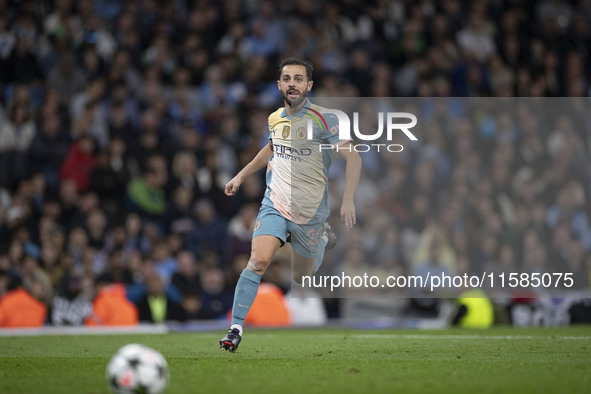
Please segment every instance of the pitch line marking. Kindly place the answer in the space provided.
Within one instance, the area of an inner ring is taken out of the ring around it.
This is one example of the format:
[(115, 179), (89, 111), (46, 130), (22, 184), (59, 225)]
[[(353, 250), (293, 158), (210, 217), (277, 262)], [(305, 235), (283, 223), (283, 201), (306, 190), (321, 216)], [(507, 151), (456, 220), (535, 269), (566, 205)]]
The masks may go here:
[[(349, 337), (359, 339), (458, 339), (462, 340), (467, 339), (487, 339), (510, 340), (526, 339), (527, 340), (533, 339), (582, 340), (591, 340), (591, 336), (542, 336), (520, 335), (429, 335), (401, 334), (354, 334)], [(332, 335), (328, 334), (325, 336), (338, 337), (338, 335)]]

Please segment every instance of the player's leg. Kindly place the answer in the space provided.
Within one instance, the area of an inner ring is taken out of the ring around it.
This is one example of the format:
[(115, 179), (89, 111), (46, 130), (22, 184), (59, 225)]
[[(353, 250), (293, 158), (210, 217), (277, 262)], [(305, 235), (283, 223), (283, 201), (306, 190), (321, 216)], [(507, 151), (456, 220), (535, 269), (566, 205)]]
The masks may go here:
[[(299, 277), (298, 284), (301, 280), (301, 275), (312, 275), (317, 272), (323, 262), (325, 251), (334, 248), (337, 242), (337, 238), (328, 222), (324, 221), (322, 224), (310, 225), (302, 225), (292, 224), (292, 234), (287, 241), (292, 243), (295, 252), (292, 267), (293, 278)], [(307, 261), (312, 257), (312, 261)]]
[(232, 311), (232, 320), (229, 332), (220, 342), (220, 348), (234, 352), (240, 342), (242, 334), (242, 326), (250, 308), (255, 299), (261, 278), (277, 250), (284, 244), (288, 229), (288, 222), (272, 207), (263, 205), (260, 210), (254, 230), (250, 257), (246, 267), (241, 274), (236, 286)]
[(328, 246), (333, 247), (336, 242), (336, 238), (332, 232), (328, 223), (322, 223), (318, 224), (310, 224), (304, 225), (292, 224), (292, 275), (295, 282), (300, 284), (303, 276), (311, 276), (318, 270), (323, 260), (325, 251)]
[(313, 264), (313, 273), (316, 273), (320, 267), (323, 261), (324, 255), (326, 250), (332, 249), (336, 244), (337, 238), (328, 222), (324, 222), (323, 233), (318, 244), (317, 250), (315, 256)]
[(220, 340), (220, 348), (235, 352), (242, 338), (242, 326), (250, 308), (256, 297), (261, 278), (270, 263), (273, 256), (281, 245), (281, 241), (277, 237), (269, 235), (261, 235), (253, 238), (251, 255), (247, 266), (241, 274), (236, 286), (232, 310), (232, 319), (230, 329), (227, 335)]
[(260, 235), (253, 238), (252, 242), (251, 255), (246, 268), (243, 271), (236, 286), (232, 314), (232, 325), (238, 325), (242, 326), (252, 303), (256, 295), (261, 278), (270, 263), (272, 258), (281, 245), (281, 241), (277, 237), (269, 235)]
[(292, 273), (292, 278), (297, 284), (302, 284), (302, 278), (306, 276), (311, 276), (314, 272), (314, 257), (304, 257), (299, 254), (294, 250), (292, 250), (292, 257), (291, 261)]

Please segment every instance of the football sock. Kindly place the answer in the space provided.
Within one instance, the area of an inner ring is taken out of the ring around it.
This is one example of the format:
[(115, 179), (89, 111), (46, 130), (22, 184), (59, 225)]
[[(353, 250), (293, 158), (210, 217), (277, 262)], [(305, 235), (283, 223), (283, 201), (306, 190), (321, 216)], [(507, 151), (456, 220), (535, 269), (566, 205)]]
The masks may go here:
[(231, 324), (242, 326), (249, 310), (257, 294), (258, 287), (262, 276), (250, 270), (244, 269), (240, 276), (236, 286), (232, 311), (232, 319)]
[(325, 235), (323, 235), (320, 240), (318, 246), (317, 251), (313, 265), (314, 269), (313, 273), (316, 273), (320, 267), (322, 263), (325, 251), (326, 246), (328, 242), (328, 237)]
[(243, 330), (242, 326), (238, 324), (233, 324), (230, 326), (230, 330), (237, 329), (239, 331), (239, 335), (242, 336)]

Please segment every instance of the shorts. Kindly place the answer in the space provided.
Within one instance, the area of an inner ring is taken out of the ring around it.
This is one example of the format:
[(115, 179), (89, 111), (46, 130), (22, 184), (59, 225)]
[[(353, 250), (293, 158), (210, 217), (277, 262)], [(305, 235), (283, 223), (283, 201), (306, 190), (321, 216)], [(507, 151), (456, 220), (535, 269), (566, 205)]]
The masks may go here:
[(291, 242), (294, 252), (305, 258), (311, 258), (315, 256), (319, 243), (324, 231), (324, 221), (313, 224), (308, 224), (302, 225), (293, 223), (281, 215), (275, 208), (268, 205), (261, 205), (257, 218), (253, 234), (253, 238), (261, 235), (269, 235), (274, 236), (281, 241), (281, 246), (283, 246), (287, 240), (289, 235), (291, 235)]

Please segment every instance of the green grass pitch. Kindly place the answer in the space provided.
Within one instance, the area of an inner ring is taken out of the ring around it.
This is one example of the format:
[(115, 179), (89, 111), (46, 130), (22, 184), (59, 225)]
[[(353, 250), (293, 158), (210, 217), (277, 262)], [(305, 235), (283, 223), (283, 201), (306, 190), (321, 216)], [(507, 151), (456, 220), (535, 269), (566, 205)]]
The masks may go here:
[(107, 362), (118, 348), (128, 343), (143, 343), (160, 351), (167, 358), (171, 372), (171, 382), (167, 393), (281, 393), (575, 393), (591, 393), (591, 326), (554, 329), (520, 329), (502, 328), (480, 331), (454, 329), (433, 331), (324, 329), (306, 330), (247, 330), (237, 353), (232, 354), (219, 350), (217, 343), (224, 332), (190, 333), (175, 333), (160, 335), (101, 335), (79, 336), (0, 337), (0, 393), (108, 393), (104, 374)]

